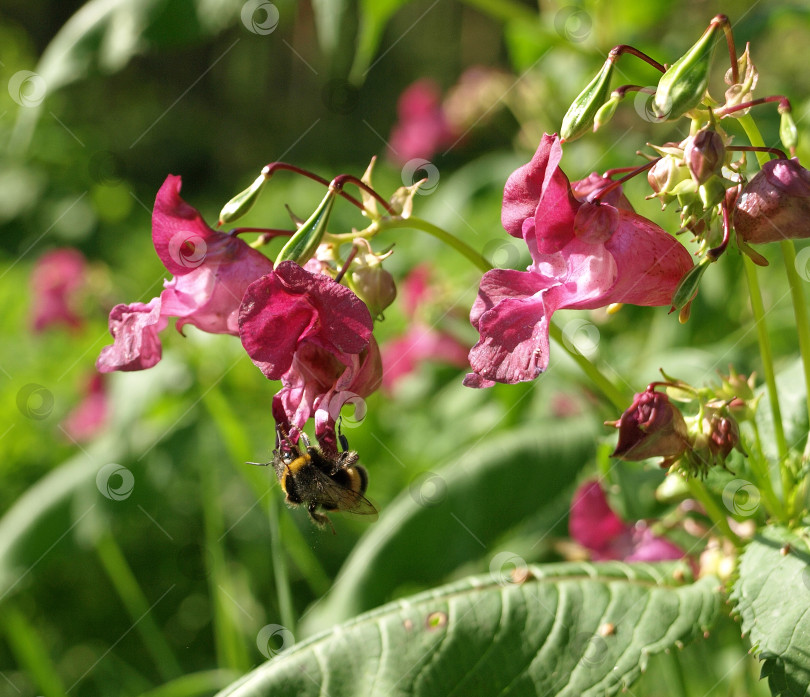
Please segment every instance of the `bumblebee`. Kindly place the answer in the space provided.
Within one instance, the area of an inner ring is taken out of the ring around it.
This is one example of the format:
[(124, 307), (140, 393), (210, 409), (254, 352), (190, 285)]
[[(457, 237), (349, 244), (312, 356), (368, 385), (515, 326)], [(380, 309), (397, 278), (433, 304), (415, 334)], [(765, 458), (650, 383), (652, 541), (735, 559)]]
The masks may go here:
[(348, 512), (360, 515), (377, 515), (376, 509), (364, 496), (368, 483), (368, 476), (365, 468), (358, 464), (359, 456), (356, 451), (349, 450), (345, 436), (338, 434), (343, 451), (330, 455), (324, 452), (320, 447), (311, 444), (305, 433), (300, 434), (305, 446), (304, 450), (292, 442), (280, 428), (277, 433), (277, 443), (272, 463), (250, 463), (267, 465), (272, 464), (281, 486), (286, 495), (286, 501), (291, 507), (305, 505), (310, 518), (319, 528), (332, 523), (324, 512)]

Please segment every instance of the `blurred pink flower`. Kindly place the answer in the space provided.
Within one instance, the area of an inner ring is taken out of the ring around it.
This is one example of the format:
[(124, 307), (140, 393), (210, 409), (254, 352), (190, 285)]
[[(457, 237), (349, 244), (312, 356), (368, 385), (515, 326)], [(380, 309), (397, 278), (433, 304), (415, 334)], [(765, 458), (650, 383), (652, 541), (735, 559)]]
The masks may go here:
[(664, 538), (655, 536), (645, 523), (639, 522), (634, 525), (624, 522), (610, 509), (604, 493), (597, 480), (588, 480), (577, 489), (572, 501), (569, 518), (569, 533), (572, 539), (590, 551), (592, 559), (597, 561), (610, 560), (639, 561), (658, 561), (679, 559), (685, 556), (684, 552), (678, 547)]
[(78, 300), (86, 281), (87, 265), (84, 256), (77, 249), (65, 248), (50, 251), (42, 255), (35, 264), (31, 274), (30, 283), (33, 302), (32, 311), (32, 327), (35, 332), (40, 332), (54, 325), (64, 325), (74, 329), (79, 328), (83, 323), (83, 319), (78, 312)]
[(452, 144), (456, 136), (448, 122), (441, 105), (441, 94), (438, 85), (430, 79), (422, 79), (412, 84), (400, 95), (397, 106), (398, 120), (390, 135), (390, 145), (395, 161), (402, 165), (415, 158), (430, 159), (439, 149)]
[(414, 371), (421, 362), (432, 360), (461, 368), (467, 367), (468, 348), (450, 333), (430, 326), (418, 318), (419, 308), (429, 301), (431, 288), (429, 281), (431, 271), (428, 264), (422, 264), (413, 268), (401, 285), (404, 312), (411, 321), (405, 334), (386, 343), (382, 350), (383, 387), (390, 392), (399, 380)]
[(71, 439), (77, 442), (85, 442), (90, 440), (100, 432), (106, 422), (109, 410), (109, 404), (103, 375), (94, 372), (86, 383), (82, 400), (68, 415), (62, 423), (62, 428)]
[(273, 269), (272, 261), (235, 236), (211, 229), (203, 220), (199, 212), (180, 198), (181, 177), (169, 175), (157, 194), (153, 215), (153, 242), (157, 253), (166, 268), (175, 276), (164, 283), (165, 290), (148, 304), (138, 303), (115, 306), (110, 315), (110, 332), (114, 338), (114, 344), (103, 348), (96, 364), (100, 372), (119, 370), (138, 370), (152, 367), (161, 359), (161, 346), (157, 334), (167, 326), (169, 317), (178, 317), (176, 326), (179, 332), (185, 324), (191, 324), (209, 333), (238, 334), (238, 314), (243, 294), (250, 283)]
[(669, 304), (680, 279), (693, 266), (689, 253), (678, 241), (649, 220), (621, 207), (577, 201), (567, 178), (559, 166), (562, 150), (558, 136), (545, 135), (531, 161), (511, 174), (504, 189), (502, 224), (508, 233), (525, 241), (533, 261), (526, 272), (499, 268), (485, 273), (469, 318), (481, 337), (468, 356), (473, 370), (464, 380), (467, 387), (489, 387), (496, 382), (513, 383), (534, 379), (547, 368), (549, 357), (549, 322), (556, 309), (596, 309), (616, 302), (652, 306)]

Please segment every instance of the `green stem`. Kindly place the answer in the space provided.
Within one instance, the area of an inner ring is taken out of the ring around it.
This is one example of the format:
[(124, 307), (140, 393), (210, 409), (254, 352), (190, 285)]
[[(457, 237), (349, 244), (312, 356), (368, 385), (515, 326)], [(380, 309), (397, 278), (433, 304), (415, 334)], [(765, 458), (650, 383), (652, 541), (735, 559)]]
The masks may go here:
[(96, 550), (108, 576), (116, 590), (142, 639), (146, 649), (164, 680), (169, 680), (184, 674), (174, 655), (172, 650), (150, 612), (150, 605), (145, 596), (121, 549), (112, 535), (105, 534), (100, 536), (96, 542)]
[(373, 227), (375, 233), (389, 229), (408, 228), (421, 230), (435, 237), (450, 246), (468, 259), (482, 271), (486, 272), (492, 270), (493, 266), (479, 253), (470, 246), (452, 234), (425, 220), (414, 217), (407, 218), (386, 218), (379, 221)]
[(550, 321), (549, 326), (549, 336), (570, 355), (580, 368), (593, 382), (617, 410), (623, 411), (629, 406), (627, 398), (599, 369), (594, 363), (577, 351), (569, 348), (564, 340), (562, 330)]
[[(42, 693), (51, 697), (65, 697), (67, 693), (52, 659), (44, 643), (36, 629), (28, 620), (23, 613), (12, 604), (6, 604), (0, 616), (0, 623), (10, 650), (20, 668), (26, 672), (32, 681)], [(13, 694), (6, 689), (5, 694)]]
[(688, 478), (687, 483), (691, 494), (703, 507), (709, 517), (718, 528), (722, 531), (726, 538), (733, 542), (736, 547), (740, 548), (744, 545), (742, 541), (731, 529), (726, 516), (715, 500), (706, 489), (700, 480), (693, 478)]
[[(755, 266), (748, 257), (744, 255), (744, 263), (755, 316), (766, 383), (774, 424), (774, 430), (780, 462), (780, 470), (783, 489), (783, 500), (789, 512), (792, 497), (793, 477), (789, 469), (787, 460), (788, 448), (785, 438), (774, 373), (769, 337), (764, 322), (764, 309), (758, 283)], [(763, 147), (765, 143), (754, 120), (749, 113), (738, 119), (751, 144), (756, 147)], [(794, 305), (794, 313), (797, 317), (797, 327), (806, 324), (806, 310), (802, 296), (800, 306), (796, 304), (796, 296), (791, 278), (792, 274), (789, 270), (788, 274)], [(757, 152), (756, 156), (760, 167), (770, 160), (766, 152)], [(810, 365), (810, 356), (806, 357), (802, 352), (805, 370), (805, 381), (807, 385)], [(804, 341), (800, 335), (800, 346), (810, 338), (810, 329), (806, 329)], [(795, 274), (795, 251), (793, 252), (791, 266)], [(784, 256), (785, 246), (783, 242), (782, 250)], [(797, 288), (799, 296), (802, 289)], [(810, 390), (807, 397), (810, 399)]]
[[(773, 363), (770, 339), (765, 322), (765, 312), (758, 280), (756, 265), (745, 255), (743, 261), (748, 284), (752, 310), (757, 331), (764, 376), (774, 423), (774, 431), (782, 475), (783, 487), (787, 482), (787, 474), (786, 460), (788, 453), (788, 448), (784, 432)], [(786, 502), (790, 491), (787, 487), (783, 492), (783, 497)]]

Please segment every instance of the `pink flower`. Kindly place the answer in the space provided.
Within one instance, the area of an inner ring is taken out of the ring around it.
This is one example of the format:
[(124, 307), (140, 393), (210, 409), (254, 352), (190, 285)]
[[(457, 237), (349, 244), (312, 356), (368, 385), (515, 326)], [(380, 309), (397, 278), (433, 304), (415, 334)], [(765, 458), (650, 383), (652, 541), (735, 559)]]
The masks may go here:
[(396, 161), (402, 164), (417, 158), (429, 159), (440, 149), (452, 143), (455, 137), (441, 106), (439, 88), (432, 80), (424, 79), (411, 84), (400, 96), (397, 108), (399, 120), (393, 129), (390, 138), (390, 146), (393, 151)]
[(572, 501), (569, 518), (569, 531), (571, 538), (590, 551), (593, 560), (657, 561), (679, 559), (684, 556), (684, 552), (674, 544), (663, 538), (655, 536), (643, 521), (633, 525), (624, 522), (610, 509), (604, 493), (598, 481), (589, 479), (577, 489)]
[(106, 422), (109, 410), (108, 398), (104, 382), (104, 376), (94, 372), (85, 386), (85, 392), (81, 402), (68, 415), (62, 424), (62, 428), (69, 437), (77, 442), (84, 442), (88, 441), (98, 434)]
[[(240, 336), (245, 350), (268, 379), (281, 379), (284, 387), (274, 400), (274, 413), (277, 423), (288, 426), (292, 439), (310, 416), (323, 402), (333, 423), (343, 404), (353, 396), (370, 394), (379, 383), (379, 354), (375, 344), (369, 348), (373, 324), (369, 310), (352, 291), (325, 275), (313, 273), (290, 261), (286, 261), (253, 283), (247, 289), (239, 316)], [(327, 424), (330, 419), (325, 417), (320, 422)]]
[(386, 390), (391, 391), (399, 380), (416, 369), (419, 364), (425, 361), (433, 360), (462, 368), (466, 367), (468, 348), (450, 333), (430, 326), (418, 318), (419, 309), (429, 302), (431, 294), (431, 287), (429, 283), (430, 267), (426, 264), (415, 266), (402, 284), (402, 300), (405, 313), (411, 321), (404, 335), (387, 343), (382, 350), (383, 385)]
[(558, 137), (545, 134), (532, 160), (509, 176), (504, 192), (502, 223), (508, 233), (524, 240), (534, 261), (527, 271), (496, 269), (484, 274), (470, 317), (481, 337), (468, 356), (473, 372), (465, 378), (465, 384), (472, 387), (490, 387), (494, 382), (513, 383), (534, 379), (547, 368), (549, 356), (548, 324), (556, 309), (592, 309), (618, 302), (649, 306), (668, 305), (681, 277), (693, 266), (689, 253), (680, 243), (649, 220), (626, 209), (604, 204), (577, 201), (567, 178), (558, 165), (563, 152)]
[(97, 369), (101, 372), (120, 370), (138, 370), (151, 367), (161, 359), (161, 345), (157, 335), (167, 326), (169, 317), (177, 317), (178, 332), (187, 323), (209, 333), (238, 334), (238, 312), (244, 292), (250, 283), (273, 269), (271, 260), (235, 236), (213, 230), (203, 220), (199, 212), (180, 198), (181, 177), (169, 175), (157, 194), (153, 215), (153, 242), (158, 256), (174, 277), (164, 283), (165, 290), (148, 304), (117, 305), (110, 314), (110, 332), (116, 341), (103, 349), (97, 361)]
[(87, 264), (84, 257), (78, 250), (66, 248), (51, 251), (42, 255), (34, 265), (30, 282), (33, 299), (32, 314), (32, 324), (34, 332), (40, 332), (53, 325), (61, 324), (74, 329), (79, 328), (84, 321), (78, 313), (77, 302), (86, 281)]

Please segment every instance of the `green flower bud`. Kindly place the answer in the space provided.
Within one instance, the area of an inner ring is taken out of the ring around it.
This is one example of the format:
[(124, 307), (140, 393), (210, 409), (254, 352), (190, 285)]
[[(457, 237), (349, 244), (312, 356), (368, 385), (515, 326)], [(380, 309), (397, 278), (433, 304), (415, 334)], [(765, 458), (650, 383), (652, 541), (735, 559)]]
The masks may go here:
[(612, 118), (616, 111), (618, 104), (622, 99), (618, 96), (614, 95), (599, 108), (595, 115), (593, 130), (597, 130), (609, 122)]
[(373, 252), (367, 240), (358, 238), (354, 243), (360, 250), (353, 261), (347, 280), (349, 286), (355, 293), (367, 306), (373, 317), (382, 319), (384, 310), (391, 305), (396, 297), (396, 285), (392, 275), (382, 267), (382, 261), (392, 254), (392, 250), (379, 254)]
[(300, 265), (305, 264), (315, 253), (322, 240), (338, 192), (330, 187), (325, 197), (313, 213), (298, 229), (282, 249), (275, 261), (276, 267), (283, 261), (291, 260)]
[(659, 81), (652, 107), (653, 114), (660, 120), (674, 120), (701, 103), (707, 89), (712, 53), (716, 36), (722, 24), (715, 18), (697, 43), (665, 72)]
[(261, 174), (249, 187), (232, 198), (222, 209), (219, 216), (219, 225), (229, 223), (241, 217), (251, 209), (258, 197), (267, 179)]
[(583, 135), (592, 128), (596, 116), (609, 97), (610, 83), (614, 66), (617, 57), (612, 50), (601, 70), (572, 103), (563, 119), (560, 131), (561, 141), (572, 141)]
[(681, 280), (672, 298), (672, 310), (682, 310), (694, 298), (697, 293), (702, 276), (705, 272), (711, 262), (708, 261), (704, 258), (700, 263), (696, 265), (688, 272), (684, 276)]
[(781, 115), (779, 133), (782, 144), (786, 148), (792, 152), (797, 146), (798, 138), (797, 128), (790, 111), (781, 111)]

